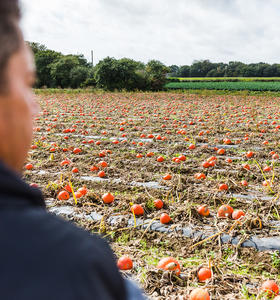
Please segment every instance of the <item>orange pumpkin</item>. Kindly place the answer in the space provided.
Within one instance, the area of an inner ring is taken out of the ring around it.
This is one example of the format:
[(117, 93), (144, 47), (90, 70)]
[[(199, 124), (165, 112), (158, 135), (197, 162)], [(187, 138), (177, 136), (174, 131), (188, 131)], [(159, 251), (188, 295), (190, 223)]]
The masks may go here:
[(140, 216), (144, 214), (144, 210), (142, 206), (139, 204), (135, 204), (131, 206), (131, 211), (135, 213), (134, 214), (137, 216)]
[(275, 295), (279, 294), (279, 287), (275, 281), (271, 280), (267, 280), (263, 282), (261, 288), (260, 287), (261, 291), (262, 291), (266, 292), (269, 297), (273, 296), (271, 295)]
[(107, 204), (112, 203), (114, 200), (114, 196), (110, 193), (105, 193), (102, 197), (103, 202)]
[(120, 270), (129, 270), (133, 268), (133, 263), (131, 259), (127, 256), (123, 256), (118, 259), (117, 265)]
[(157, 268), (165, 270), (174, 271), (176, 275), (179, 275), (181, 271), (180, 266), (178, 261), (172, 257), (165, 257), (160, 260), (157, 266)]
[(169, 174), (167, 174), (162, 178), (165, 180), (171, 180), (172, 178), (173, 177)]
[(199, 281), (206, 281), (206, 280), (211, 278), (212, 276), (212, 272), (210, 268), (203, 267), (199, 269), (197, 273), (197, 274)]
[(218, 210), (218, 214), (217, 212), (218, 217), (224, 218), (225, 217), (231, 217), (233, 212), (233, 208), (230, 206), (226, 204), (227, 205), (222, 205)]
[(201, 216), (205, 216), (205, 217), (209, 216), (210, 212), (210, 211), (207, 205), (202, 205), (198, 207), (197, 211)]
[(68, 200), (70, 197), (68, 192), (66, 191), (62, 191), (58, 194), (57, 198), (60, 200)]
[(189, 297), (190, 300), (210, 300), (210, 296), (207, 290), (200, 288), (195, 288), (191, 293)]

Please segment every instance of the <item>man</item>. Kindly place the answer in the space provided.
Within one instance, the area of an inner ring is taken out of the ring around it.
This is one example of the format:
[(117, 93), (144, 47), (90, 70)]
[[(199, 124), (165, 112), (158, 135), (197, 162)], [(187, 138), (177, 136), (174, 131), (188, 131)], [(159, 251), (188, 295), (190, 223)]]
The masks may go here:
[(35, 72), (32, 54), (26, 45), (18, 25), (20, 15), (17, 0), (0, 0), (0, 299), (7, 300), (57, 300), (128, 299), (144, 299), (138, 289), (130, 282), (124, 280), (118, 270), (112, 252), (106, 242), (67, 222), (48, 213), (45, 209), (45, 204), (40, 191), (31, 187), (20, 179), (19, 174), (28, 152), (32, 138), (32, 117), (38, 113), (38, 107), (32, 93), (32, 88), (35, 78)]

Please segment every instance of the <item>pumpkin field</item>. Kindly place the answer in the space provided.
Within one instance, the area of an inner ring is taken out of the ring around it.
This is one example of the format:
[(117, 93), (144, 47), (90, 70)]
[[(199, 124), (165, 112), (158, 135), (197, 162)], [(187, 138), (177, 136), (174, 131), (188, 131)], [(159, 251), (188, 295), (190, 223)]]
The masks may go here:
[(30, 184), (41, 189), (45, 197), (48, 210), (94, 233), (101, 234), (110, 244), (116, 256), (116, 263), (125, 277), (131, 278), (139, 284), (150, 299), (279, 299), (280, 273), (280, 184), (280, 98), (263, 96), (213, 95), (209, 96), (171, 92), (149, 93), (41, 93), (35, 96), (41, 107), (41, 112), (34, 122), (34, 138), (24, 170), (24, 178)]

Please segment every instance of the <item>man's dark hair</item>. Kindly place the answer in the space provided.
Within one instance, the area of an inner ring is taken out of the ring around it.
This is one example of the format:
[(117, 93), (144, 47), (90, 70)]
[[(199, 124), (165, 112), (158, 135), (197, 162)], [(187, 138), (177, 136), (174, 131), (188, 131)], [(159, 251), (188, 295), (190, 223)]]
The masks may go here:
[(5, 77), (6, 67), (10, 57), (20, 48), (21, 43), (22, 39), (18, 26), (18, 22), (20, 18), (20, 10), (18, 0), (0, 0), (0, 92), (4, 91), (6, 87)]

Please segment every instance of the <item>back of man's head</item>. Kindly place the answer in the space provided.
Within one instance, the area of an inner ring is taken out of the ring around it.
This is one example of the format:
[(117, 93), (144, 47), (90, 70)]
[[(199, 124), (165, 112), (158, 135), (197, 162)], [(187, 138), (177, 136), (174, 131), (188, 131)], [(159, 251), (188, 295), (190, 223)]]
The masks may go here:
[(18, 0), (0, 0), (0, 46), (1, 44), (0, 51), (0, 93), (4, 92), (8, 84), (5, 81), (5, 75), (6, 67), (10, 57), (20, 48), (21, 43), (22, 39), (21, 34), (18, 28), (18, 22), (20, 18), (20, 11), (19, 7)]
[(32, 138), (32, 132), (33, 126), (32, 117), (38, 113), (38, 106), (33, 96), (32, 88), (35, 78), (35, 68), (32, 54), (30, 50), (24, 42), (23, 36), (19, 26), (20, 12), (18, 0), (0, 0), (0, 160), (14, 170), (20, 172), (26, 159)]

